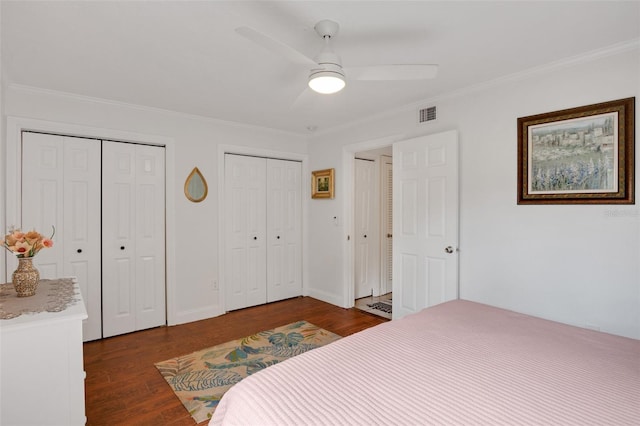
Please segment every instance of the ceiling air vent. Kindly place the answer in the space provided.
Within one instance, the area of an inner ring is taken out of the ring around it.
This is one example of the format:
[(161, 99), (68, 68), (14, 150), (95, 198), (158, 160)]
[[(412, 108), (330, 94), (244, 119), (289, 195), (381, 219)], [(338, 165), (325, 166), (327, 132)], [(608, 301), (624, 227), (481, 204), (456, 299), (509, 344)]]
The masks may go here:
[(424, 108), (419, 110), (419, 123), (424, 123), (430, 121), (432, 121), (436, 119), (436, 108), (437, 107), (433, 106), (432, 107)]

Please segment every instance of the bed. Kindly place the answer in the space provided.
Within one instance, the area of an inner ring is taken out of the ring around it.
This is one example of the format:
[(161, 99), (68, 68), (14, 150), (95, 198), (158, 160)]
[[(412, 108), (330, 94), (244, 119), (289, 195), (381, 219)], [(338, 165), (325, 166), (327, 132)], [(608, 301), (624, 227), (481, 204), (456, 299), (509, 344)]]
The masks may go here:
[(640, 425), (640, 341), (570, 326), (468, 301), (456, 300), (432, 307), (415, 314), (368, 329), (270, 367), (243, 380), (228, 391), (222, 399), (209, 425), (472, 425)]

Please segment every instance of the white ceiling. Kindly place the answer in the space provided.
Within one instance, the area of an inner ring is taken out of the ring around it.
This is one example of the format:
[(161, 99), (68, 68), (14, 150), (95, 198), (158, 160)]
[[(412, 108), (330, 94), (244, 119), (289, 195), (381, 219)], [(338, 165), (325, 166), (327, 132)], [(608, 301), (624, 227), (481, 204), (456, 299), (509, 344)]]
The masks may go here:
[[(323, 131), (491, 80), (618, 44), (640, 39), (640, 1), (594, 1), (405, 1), (131, 1), (2, 1), (2, 65), (5, 82), (89, 96), (305, 134), (309, 125)], [(333, 44), (345, 67), (389, 63), (436, 63), (440, 65), (438, 78), (426, 81), (376, 82), (348, 81), (346, 89), (336, 95), (321, 95), (305, 90), (308, 70), (285, 60), (237, 35), (233, 28), (245, 25), (270, 35), (313, 58), (323, 44), (312, 28), (321, 19), (335, 19), (342, 27)]]

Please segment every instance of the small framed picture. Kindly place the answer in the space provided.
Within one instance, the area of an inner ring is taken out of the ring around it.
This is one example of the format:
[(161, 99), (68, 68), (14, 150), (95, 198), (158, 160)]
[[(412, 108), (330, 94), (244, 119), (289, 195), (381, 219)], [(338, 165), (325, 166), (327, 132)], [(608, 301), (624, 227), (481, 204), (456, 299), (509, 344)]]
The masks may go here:
[(315, 171), (312, 172), (312, 198), (325, 198), (334, 199), (334, 170), (332, 167), (331, 169), (327, 169)]
[(634, 204), (634, 135), (635, 97), (518, 118), (518, 204)]

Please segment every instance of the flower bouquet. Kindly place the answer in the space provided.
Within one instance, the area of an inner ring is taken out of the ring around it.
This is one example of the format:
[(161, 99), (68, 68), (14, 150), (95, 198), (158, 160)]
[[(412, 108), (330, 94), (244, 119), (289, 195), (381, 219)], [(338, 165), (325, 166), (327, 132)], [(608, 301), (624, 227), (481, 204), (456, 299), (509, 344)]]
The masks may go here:
[(49, 248), (53, 246), (53, 237), (55, 233), (55, 227), (53, 227), (52, 235), (48, 238), (34, 230), (25, 233), (18, 229), (12, 229), (5, 237), (1, 243), (6, 249), (15, 254), (19, 261), (18, 268), (13, 272), (12, 281), (18, 297), (25, 297), (35, 295), (39, 280), (39, 272), (33, 265), (32, 261), (34, 256), (43, 248)]
[(54, 226), (52, 235), (48, 238), (34, 230), (24, 233), (19, 229), (10, 230), (10, 233), (6, 235), (2, 242), (3, 246), (19, 258), (33, 257), (43, 248), (49, 248), (53, 246), (53, 241), (52, 239), (55, 234), (55, 228)]

